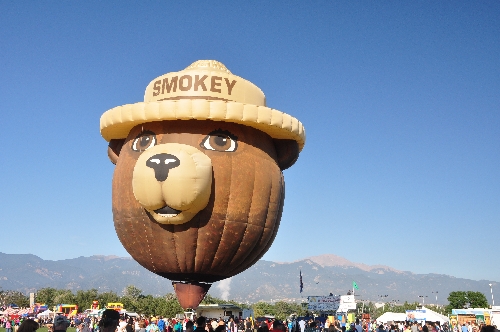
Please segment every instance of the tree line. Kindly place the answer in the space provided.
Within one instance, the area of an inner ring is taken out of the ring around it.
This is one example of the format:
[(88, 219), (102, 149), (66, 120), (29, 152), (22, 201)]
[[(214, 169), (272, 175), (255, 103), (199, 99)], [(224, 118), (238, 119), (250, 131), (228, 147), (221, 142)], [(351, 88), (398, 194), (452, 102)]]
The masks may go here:
[[(75, 293), (68, 289), (42, 288), (35, 295), (35, 302), (45, 304), (51, 309), (57, 304), (77, 304), (80, 311), (91, 308), (92, 302), (98, 300), (101, 307), (112, 302), (121, 302), (127, 310), (150, 316), (156, 316), (173, 317), (184, 312), (175, 295), (171, 293), (158, 297), (142, 294), (142, 291), (133, 285), (128, 285), (123, 292), (123, 297), (112, 291), (99, 293), (97, 289), (79, 290)], [(307, 303), (298, 303), (279, 301), (274, 303), (260, 302), (251, 305), (219, 299), (208, 294), (200, 304), (224, 304), (231, 303), (243, 309), (253, 309), (255, 318), (269, 314), (283, 321), (291, 315), (304, 316), (311, 313), (307, 313)], [(442, 314), (451, 314), (452, 309), (473, 308), (488, 308), (488, 302), (485, 295), (481, 292), (465, 291), (454, 291), (449, 294), (448, 298), (449, 304), (445, 306), (428, 305), (425, 307)], [(372, 318), (376, 318), (386, 312), (404, 313), (408, 310), (414, 310), (421, 305), (417, 302), (405, 303), (394, 301), (386, 303), (382, 306), (377, 306), (372, 302), (357, 302), (356, 314), (368, 313)], [(14, 303), (21, 307), (29, 307), (29, 296), (17, 291), (8, 291), (0, 290), (0, 303), (4, 305)]]
[[(97, 300), (101, 308), (108, 303), (117, 302), (122, 303), (127, 310), (150, 316), (175, 317), (176, 314), (181, 314), (184, 312), (174, 293), (169, 293), (163, 296), (155, 297), (151, 295), (144, 295), (141, 290), (131, 284), (123, 290), (123, 296), (119, 296), (116, 292), (110, 291), (99, 293), (97, 289), (83, 290), (78, 290), (75, 294), (71, 290), (63, 289), (57, 289), (49, 287), (40, 289), (35, 295), (35, 302), (45, 304), (51, 309), (57, 304), (77, 304), (80, 312), (90, 308), (93, 302)], [(291, 314), (302, 315), (306, 312), (300, 304), (290, 303), (282, 301), (272, 304), (261, 302), (251, 305), (220, 299), (207, 294), (201, 304), (233, 304), (243, 309), (253, 309), (255, 317), (267, 315), (272, 315), (280, 319), (288, 318)], [(0, 290), (0, 302), (6, 305), (13, 303), (21, 307), (25, 307), (29, 306), (29, 296), (23, 294), (17, 291), (6, 291)]]

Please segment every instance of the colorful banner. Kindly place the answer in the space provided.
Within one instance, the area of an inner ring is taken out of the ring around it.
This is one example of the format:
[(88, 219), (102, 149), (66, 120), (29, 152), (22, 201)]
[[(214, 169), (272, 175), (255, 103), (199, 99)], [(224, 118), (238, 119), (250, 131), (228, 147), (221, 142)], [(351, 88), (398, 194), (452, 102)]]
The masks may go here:
[(405, 319), (408, 321), (412, 321), (410, 322), (417, 321), (425, 321), (425, 316), (426, 310), (422, 309), (423, 310), (407, 310), (406, 313), (407, 318)]

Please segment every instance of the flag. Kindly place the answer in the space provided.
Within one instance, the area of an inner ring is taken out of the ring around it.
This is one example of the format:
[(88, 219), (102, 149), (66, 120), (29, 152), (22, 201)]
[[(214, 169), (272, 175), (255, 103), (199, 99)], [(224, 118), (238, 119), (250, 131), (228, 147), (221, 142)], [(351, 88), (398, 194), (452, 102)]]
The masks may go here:
[(354, 280), (352, 284), (353, 286), (352, 285), (353, 289), (357, 289), (355, 290), (359, 289), (355, 281)]
[(299, 273), (300, 281), (300, 293), (304, 292), (303, 291), (303, 282), (302, 278), (301, 269)]

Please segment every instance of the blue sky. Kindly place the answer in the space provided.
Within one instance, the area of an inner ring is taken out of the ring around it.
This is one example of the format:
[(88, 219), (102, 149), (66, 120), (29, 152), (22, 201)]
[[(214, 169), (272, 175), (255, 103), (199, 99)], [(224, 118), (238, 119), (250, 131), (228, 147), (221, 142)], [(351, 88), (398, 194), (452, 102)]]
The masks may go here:
[(0, 17), (0, 100), (2, 156), (0, 160), (0, 215), (1, 229), (0, 251), (7, 253), (33, 253), (54, 260), (99, 254), (127, 255), (115, 234), (111, 210), (111, 181), (114, 167), (107, 158), (107, 144), (99, 132), (99, 118), (108, 108), (142, 101), (146, 85), (157, 76), (182, 69), (198, 59), (220, 60), (235, 74), (253, 82), (265, 92), (268, 106), (296, 116), (306, 126), (307, 143), (297, 163), (285, 172), (287, 196), (279, 234), (264, 259), (289, 262), (310, 256), (331, 253), (365, 264), (381, 264), (418, 273), (441, 273), (460, 277), (500, 281), (500, 267), (496, 253), (500, 229), (500, 1), (296, 1), (141, 2), (127, 1), (57, 1), (33, 2), (3, 2)]

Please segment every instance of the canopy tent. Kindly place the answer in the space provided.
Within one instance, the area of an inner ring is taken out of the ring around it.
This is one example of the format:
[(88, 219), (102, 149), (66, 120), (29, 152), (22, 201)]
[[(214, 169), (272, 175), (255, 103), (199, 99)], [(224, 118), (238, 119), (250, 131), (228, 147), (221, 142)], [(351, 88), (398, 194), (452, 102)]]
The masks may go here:
[(422, 306), (422, 308), (421, 309), (413, 310), (407, 310), (406, 312), (407, 320), (425, 321), (434, 322), (439, 322), (440, 324), (449, 323), (449, 318), (446, 316), (440, 314), (427, 308)]
[(17, 314), (18, 310), (19, 311), (18, 307), (17, 309), (10, 307), (8, 307), (5, 311), (4, 309), (3, 315), (7, 316), (8, 315), (12, 315)]
[(137, 313), (133, 312), (128, 312), (127, 310), (126, 314), (127, 316), (134, 317), (138, 317), (139, 315)]
[(385, 313), (376, 319), (377, 323), (397, 322), (401, 322), (406, 320), (406, 315), (405, 313), (401, 313), (385, 312)]
[(44, 311), (43, 312), (38, 314), (37, 317), (40, 318), (47, 318), (53, 316), (54, 316), (54, 312), (49, 309), (48, 309)]
[[(437, 322), (439, 321), (441, 325), (445, 323), (449, 323), (450, 321), (450, 319), (448, 317), (436, 312), (429, 310), (431, 312), (431, 318), (433, 318), (428, 321)], [(435, 318), (433, 317), (432, 316), (435, 316)]]
[(26, 315), (30, 312), (30, 308), (23, 308), (25, 309), (21, 309), (16, 313), (19, 315), (28, 316)]

